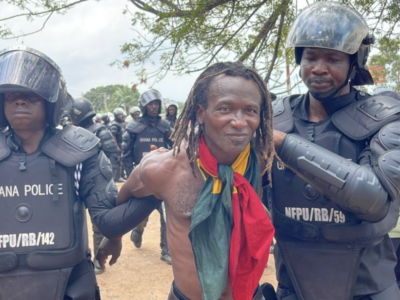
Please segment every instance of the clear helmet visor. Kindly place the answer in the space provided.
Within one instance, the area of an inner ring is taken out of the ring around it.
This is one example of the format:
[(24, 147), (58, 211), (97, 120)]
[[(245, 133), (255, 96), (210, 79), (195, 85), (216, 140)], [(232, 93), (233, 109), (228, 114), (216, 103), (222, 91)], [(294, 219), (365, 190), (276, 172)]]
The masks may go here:
[(56, 65), (48, 58), (39, 52), (35, 53), (26, 50), (22, 51), (6, 49), (6, 50), (0, 53), (0, 93), (15, 91), (30, 91), (36, 93), (50, 103), (54, 103), (57, 101), (61, 87), (62, 76), (60, 71)]
[(290, 30), (286, 43), (286, 47), (310, 47), (331, 49), (343, 52), (351, 55), (357, 52), (363, 40), (368, 34), (369, 30), (367, 24), (361, 15), (353, 9), (337, 2), (318, 2), (306, 8), (299, 14)]

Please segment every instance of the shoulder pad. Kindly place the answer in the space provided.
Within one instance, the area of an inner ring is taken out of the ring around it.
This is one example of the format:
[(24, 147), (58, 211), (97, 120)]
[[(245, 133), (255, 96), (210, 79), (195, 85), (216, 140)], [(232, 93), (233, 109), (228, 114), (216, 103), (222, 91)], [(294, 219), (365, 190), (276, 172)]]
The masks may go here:
[(129, 122), (126, 128), (127, 131), (131, 133), (138, 134), (139, 134), (145, 130), (146, 129), (146, 125), (140, 122), (141, 121), (131, 120), (133, 121)]
[(392, 122), (400, 119), (400, 117), (396, 114), (400, 113), (400, 101), (390, 97), (379, 95), (375, 95), (362, 100), (361, 100), (349, 105), (333, 114), (332, 119), (333, 124), (343, 133), (354, 140), (363, 140), (374, 134), (385, 125)]
[(93, 124), (87, 128), (85, 129), (87, 130), (95, 134), (97, 133), (95, 132), (97, 132), (103, 128), (105, 129), (106, 127), (104, 125), (97, 123), (95, 123)]
[(272, 102), (273, 111), (274, 117), (274, 129), (288, 133), (292, 131), (294, 126), (294, 120), (292, 115), (292, 111), (291, 104), (292, 100), (299, 98), (302, 95), (292, 95), (292, 96), (284, 98), (285, 99), (278, 99)]
[(98, 145), (100, 140), (93, 134), (87, 130), (80, 127), (76, 127), (71, 125), (65, 126), (65, 127), (51, 138), (43, 145), (42, 150), (45, 154), (61, 164), (68, 167), (71, 167), (84, 161), (98, 152)]
[(11, 151), (9, 147), (6, 142), (6, 137), (4, 132), (0, 132), (0, 161), (1, 161), (7, 158), (11, 153)]
[(163, 133), (165, 133), (171, 130), (171, 128), (170, 124), (167, 120), (163, 119), (160, 119), (159, 122), (157, 122), (156, 128), (162, 132)]

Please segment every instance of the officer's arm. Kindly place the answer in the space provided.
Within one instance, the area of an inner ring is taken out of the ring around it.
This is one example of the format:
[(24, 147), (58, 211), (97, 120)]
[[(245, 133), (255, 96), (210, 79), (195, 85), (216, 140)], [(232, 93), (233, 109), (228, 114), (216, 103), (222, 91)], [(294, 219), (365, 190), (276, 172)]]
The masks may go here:
[(110, 127), (110, 130), (114, 140), (117, 145), (117, 151), (120, 155), (121, 152), (121, 149), (119, 149), (117, 138), (117, 136), (119, 132), (119, 127), (116, 125), (112, 124)]
[(128, 131), (126, 131), (123, 135), (122, 144), (121, 146), (122, 154), (125, 163), (129, 163), (131, 166), (133, 163), (133, 146), (135, 138), (133, 134)]
[[(372, 152), (370, 158), (377, 162), (368, 164), (368, 159), (363, 159), (361, 166), (330, 151), (316, 145), (297, 135), (289, 134), (284, 138), (279, 154), (283, 162), (302, 179), (311, 184), (328, 198), (354, 214), (361, 219), (372, 222), (380, 220), (386, 216), (389, 208), (389, 201), (388, 192), (393, 200), (398, 196), (400, 181), (395, 179), (399, 173), (400, 152), (398, 131), (400, 124), (392, 123), (390, 128), (397, 133), (397, 144), (387, 142), (380, 153), (371, 145)], [(377, 134), (382, 134), (385, 127)], [(376, 141), (377, 137), (372, 140)]]
[(127, 202), (120, 206), (116, 207), (117, 188), (112, 178), (112, 170), (110, 162), (101, 150), (97, 156), (94, 156), (84, 162), (82, 170), (82, 176), (80, 182), (79, 192), (81, 199), (83, 199), (89, 211), (92, 221), (106, 237), (112, 239), (123, 235), (138, 225), (155, 209), (159, 206), (160, 202), (152, 196), (144, 199), (136, 199), (132, 198)]

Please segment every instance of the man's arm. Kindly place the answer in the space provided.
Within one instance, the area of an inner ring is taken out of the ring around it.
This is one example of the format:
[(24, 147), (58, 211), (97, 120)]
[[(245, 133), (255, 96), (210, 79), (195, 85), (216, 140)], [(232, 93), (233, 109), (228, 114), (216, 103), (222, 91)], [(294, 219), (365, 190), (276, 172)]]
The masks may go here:
[[(161, 148), (148, 154), (144, 156), (141, 162), (133, 171), (130, 175), (128, 179), (125, 183), (121, 188), (118, 194), (117, 199), (117, 203), (118, 205), (128, 200), (132, 197), (140, 198), (150, 196), (154, 196), (161, 201), (161, 196), (154, 190), (154, 186), (152, 183), (157, 181), (157, 177), (159, 176), (161, 159), (160, 161), (159, 155), (169, 150)], [(163, 182), (159, 182), (160, 186)]]
[[(378, 221), (385, 217), (389, 208), (388, 186), (392, 185), (397, 192), (399, 188), (399, 182), (392, 179), (386, 184), (382, 185), (378, 178), (376, 172), (379, 170), (369, 164), (360, 165), (350, 161), (299, 136), (293, 134), (289, 134), (285, 136), (279, 151), (279, 155), (283, 162), (302, 179), (311, 184), (328, 198), (354, 214), (361, 219), (373, 222)], [(380, 154), (372, 154), (370, 157), (381, 161), (385, 155), (389, 155), (389, 147)], [(390, 160), (400, 159), (400, 151), (398, 147), (391, 155), (395, 157)], [(378, 177), (382, 180), (389, 181), (384, 175)], [(392, 199), (398, 195), (393, 193)]]

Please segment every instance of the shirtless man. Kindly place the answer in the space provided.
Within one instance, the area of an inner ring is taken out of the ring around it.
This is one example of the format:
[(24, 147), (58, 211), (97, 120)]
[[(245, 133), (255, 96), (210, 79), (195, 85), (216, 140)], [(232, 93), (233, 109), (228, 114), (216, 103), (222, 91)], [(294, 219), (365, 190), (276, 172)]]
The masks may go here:
[[(196, 81), (182, 113), (177, 121), (179, 125), (172, 137), (175, 142), (173, 151), (168, 151), (162, 148), (152, 152), (144, 157), (139, 165), (132, 173), (118, 194), (117, 203), (123, 203), (133, 196), (138, 198), (152, 195), (165, 201), (167, 228), (167, 235), (173, 266), (174, 282), (168, 299), (215, 300), (240, 300), (263, 299), (258, 283), (268, 259), (269, 248), (274, 230), (256, 193), (258, 187), (260, 170), (258, 160), (263, 171), (269, 171), (275, 155), (272, 136), (272, 116), (271, 105), (267, 90), (260, 76), (252, 70), (239, 63), (217, 63), (205, 70)], [(216, 191), (215, 180), (207, 173), (211, 169), (207, 165), (213, 158), (216, 172), (219, 178), (226, 170), (230, 170), (230, 180), (228, 174), (222, 187), (222, 193)], [(238, 162), (243, 153), (249, 154), (244, 159), (244, 176), (239, 175), (234, 163)], [(247, 183), (250, 190), (244, 190), (251, 195), (248, 200), (242, 193), (242, 187)], [(207, 212), (200, 206), (209, 200), (205, 206), (212, 208)], [(226, 251), (218, 254), (215, 248), (225, 247)], [(236, 184), (239, 176), (245, 183)], [(233, 184), (238, 192), (231, 194)], [(248, 145), (254, 139), (254, 148)], [(232, 168), (234, 168), (234, 184), (232, 178)], [(189, 123), (199, 125), (190, 127)], [(232, 260), (238, 264), (232, 266)], [(201, 162), (197, 167), (198, 157)]]

